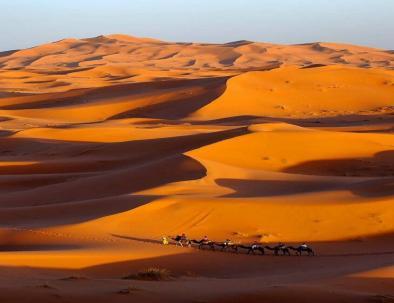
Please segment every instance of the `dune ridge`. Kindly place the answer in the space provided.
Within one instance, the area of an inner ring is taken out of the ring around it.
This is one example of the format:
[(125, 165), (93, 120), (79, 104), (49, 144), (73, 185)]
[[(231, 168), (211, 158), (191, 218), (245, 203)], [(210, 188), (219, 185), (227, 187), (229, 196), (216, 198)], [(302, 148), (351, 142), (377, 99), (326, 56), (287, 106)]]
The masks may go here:
[(394, 69), (394, 55), (386, 50), (351, 45), (320, 42), (294, 45), (279, 45), (247, 41), (240, 41), (222, 44), (192, 43), (176, 43), (116, 34), (84, 39), (66, 39), (26, 49), (3, 53), (0, 58), (1, 90), (9, 92), (26, 92), (33, 93), (38, 89), (42, 92), (55, 92), (78, 88), (97, 87), (119, 83), (141, 82), (174, 78), (193, 78), (233, 75), (244, 71), (268, 69), (291, 65), (302, 67), (311, 67), (325, 65), (344, 65), (352, 67)]

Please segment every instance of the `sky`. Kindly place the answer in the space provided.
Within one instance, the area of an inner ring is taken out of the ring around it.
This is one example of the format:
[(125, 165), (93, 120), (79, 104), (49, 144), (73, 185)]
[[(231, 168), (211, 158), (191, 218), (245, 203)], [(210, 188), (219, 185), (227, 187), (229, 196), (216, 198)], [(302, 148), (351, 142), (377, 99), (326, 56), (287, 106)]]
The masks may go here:
[(0, 50), (20, 49), (65, 38), (83, 38), (116, 33), (120, 33), (143, 37), (150, 37), (168, 41), (185, 42), (225, 42), (243, 40), (290, 44), (323, 41), (348, 43), (394, 49), (394, 0), (182, 0), (0, 0)]

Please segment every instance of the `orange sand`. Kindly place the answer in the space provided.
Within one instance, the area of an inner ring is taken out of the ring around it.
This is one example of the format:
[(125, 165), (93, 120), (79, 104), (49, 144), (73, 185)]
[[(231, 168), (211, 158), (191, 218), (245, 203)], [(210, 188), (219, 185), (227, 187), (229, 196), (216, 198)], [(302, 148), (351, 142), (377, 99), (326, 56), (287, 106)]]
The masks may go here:
[[(0, 249), (1, 283), (0, 300), (6, 302), (175, 302), (392, 302), (394, 294), (393, 266), (394, 262), (394, 102), (394, 54), (388, 51), (344, 44), (316, 43), (297, 45), (279, 45), (241, 41), (224, 44), (173, 43), (123, 35), (110, 35), (84, 39), (67, 39), (0, 56)], [(318, 252), (316, 257), (250, 256), (158, 245), (162, 236), (184, 233), (197, 240), (205, 235), (218, 242), (228, 238), (237, 243), (259, 242), (271, 246), (280, 241), (295, 245), (306, 240)], [(175, 275), (171, 282), (122, 281), (123, 276), (151, 266), (168, 267)], [(117, 294), (129, 286), (133, 287), (130, 294)]]

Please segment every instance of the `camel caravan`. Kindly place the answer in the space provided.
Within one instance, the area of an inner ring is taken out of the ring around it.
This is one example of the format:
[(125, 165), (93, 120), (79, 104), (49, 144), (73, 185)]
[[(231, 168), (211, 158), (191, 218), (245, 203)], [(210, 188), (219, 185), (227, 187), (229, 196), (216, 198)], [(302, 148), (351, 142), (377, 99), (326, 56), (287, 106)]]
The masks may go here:
[(162, 239), (162, 243), (165, 245), (171, 244), (170, 243), (169, 239), (173, 240), (177, 246), (188, 247), (194, 247), (200, 249), (208, 249), (213, 251), (232, 252), (237, 253), (258, 254), (265, 255), (267, 250), (272, 251), (274, 255), (285, 255), (290, 256), (292, 251), (294, 251), (296, 255), (300, 256), (304, 254), (308, 256), (315, 256), (315, 251), (305, 243), (295, 247), (293, 246), (288, 246), (283, 243), (279, 243), (275, 246), (262, 245), (261, 243), (257, 242), (248, 245), (235, 243), (228, 239), (222, 242), (217, 242), (209, 240), (207, 236), (200, 240), (188, 239), (185, 234), (175, 236), (169, 238), (165, 236)]

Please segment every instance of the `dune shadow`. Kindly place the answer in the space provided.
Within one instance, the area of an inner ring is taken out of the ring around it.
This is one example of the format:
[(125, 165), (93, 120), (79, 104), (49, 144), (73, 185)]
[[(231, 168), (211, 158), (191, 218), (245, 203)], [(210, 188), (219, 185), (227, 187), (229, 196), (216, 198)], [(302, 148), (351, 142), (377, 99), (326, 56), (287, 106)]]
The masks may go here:
[(73, 73), (91, 70), (95, 68), (90, 66), (88, 67), (81, 67), (73, 68), (58, 70), (46, 70), (36, 69), (32, 69), (32, 71), (38, 74), (45, 75), (53, 75), (51, 76), (58, 75), (67, 75), (71, 73)]
[(203, 92), (195, 94), (189, 94), (183, 93), (184, 97), (180, 97), (169, 101), (136, 108), (125, 112), (120, 113), (108, 118), (107, 120), (115, 119), (136, 118), (170, 119), (171, 120), (184, 118), (213, 101), (223, 94), (226, 88), (226, 83), (229, 77), (214, 77), (203, 79), (187, 80), (189, 85), (200, 85), (204, 90)]
[(328, 191), (337, 188), (346, 188), (346, 185), (339, 182), (321, 181), (308, 181), (286, 180), (256, 180), (234, 179), (226, 179), (216, 179), (215, 182), (220, 186), (229, 188), (235, 191), (234, 193), (227, 194), (222, 197), (270, 197), (277, 196), (298, 194), (312, 192)]
[[(27, 157), (29, 161), (38, 162), (40, 163), (27, 164), (22, 167), (19, 165), (0, 166), (0, 174), (32, 174), (36, 172), (41, 174), (57, 172), (61, 169), (62, 173), (97, 171), (103, 171), (120, 166), (125, 167), (125, 163), (134, 165), (145, 162), (151, 162), (158, 159), (162, 159), (172, 155), (180, 154), (199, 147), (216, 142), (249, 133), (246, 127), (241, 128), (197, 134), (185, 135), (180, 136), (106, 143), (69, 141), (50, 139), (13, 138), (5, 137), (0, 139), (0, 161), (3, 157), (8, 161), (24, 161)], [(66, 158), (68, 169), (57, 166), (56, 160)], [(73, 161), (78, 161), (77, 165), (73, 164)], [(95, 168), (90, 168), (93, 163)]]
[(309, 64), (305, 66), (301, 67), (301, 69), (307, 69), (314, 68), (318, 68), (328, 66), (325, 64), (314, 63), (316, 64), (311, 63), (313, 64)]
[[(105, 197), (105, 198), (73, 202), (68, 201), (64, 203), (49, 203), (38, 206), (32, 206), (8, 208), (0, 208), (0, 219), (2, 224), (12, 226), (19, 226), (23, 227), (27, 225), (37, 227), (46, 227), (71, 224), (76, 224), (131, 210), (149, 203), (161, 197), (161, 196), (130, 195), (126, 195)], [(39, 211), (39, 216), (36, 215)]]
[(124, 239), (133, 241), (142, 242), (148, 243), (161, 244), (161, 241), (159, 240), (155, 240), (147, 238), (141, 238), (137, 237), (127, 236), (122, 235), (114, 234), (111, 233), (110, 235), (116, 238)]
[[(234, 277), (240, 277), (252, 274), (257, 274), (264, 275), (267, 281), (274, 282), (298, 282), (302, 281), (313, 280), (316, 274), (320, 277), (334, 277), (339, 274), (344, 275), (348, 275), (362, 271), (366, 271), (385, 266), (392, 265), (394, 254), (390, 253), (384, 253), (385, 258), (376, 258), (379, 254), (361, 254), (354, 256), (350, 255), (346, 255), (307, 257), (289, 257), (279, 258), (271, 255), (263, 256), (252, 256), (245, 254), (235, 254), (223, 252), (216, 252), (200, 251), (196, 249), (191, 252), (185, 253), (180, 249), (180, 253), (173, 255), (168, 255), (143, 259), (117, 262), (87, 267), (81, 270), (88, 275), (109, 276), (123, 276), (142, 269), (152, 267), (157, 267), (169, 269), (175, 274), (180, 276), (188, 272), (192, 272), (198, 275), (209, 277), (225, 278), (229, 276)], [(348, 262), (351, 257), (354, 262)], [(266, 262), (259, 261), (266, 260)], [(332, 270), (336, 268), (339, 270)]]
[(0, 58), (3, 57), (9, 56), (19, 51), (19, 49), (14, 49), (16, 50), (1, 51), (0, 54)]
[[(15, 139), (11, 138), (0, 141), (0, 154), (6, 152), (4, 156), (8, 161), (24, 161), (26, 156), (28, 161), (37, 161), (37, 163), (28, 163), (21, 165), (12, 165), (0, 167), (1, 180), (3, 187), (1, 207), (22, 207), (39, 206), (62, 203), (71, 203), (108, 198), (128, 194), (173, 182), (190, 180), (204, 177), (206, 173), (205, 167), (197, 161), (183, 154), (186, 151), (219, 141), (248, 133), (246, 128), (235, 129), (210, 133), (168, 138), (97, 144), (89, 143), (77, 143), (48, 140)], [(7, 184), (15, 184), (11, 192), (6, 192)], [(38, 175), (31, 178), (32, 184), (29, 184), (29, 175)], [(22, 187), (18, 185), (18, 180), (23, 182)], [(11, 176), (12, 180), (7, 180), (6, 176)], [(15, 191), (15, 186), (19, 186), (19, 190)], [(25, 152), (28, 147), (29, 153)]]
[(7, 137), (15, 133), (15, 131), (9, 130), (0, 130), (0, 138), (3, 137)]
[(363, 158), (326, 159), (307, 161), (285, 168), (281, 171), (288, 173), (296, 174), (317, 175), (336, 176), (359, 177), (387, 177), (394, 176), (394, 150), (388, 150), (376, 153), (373, 157)]
[(363, 179), (350, 182), (344, 182), (339, 180), (333, 181), (328, 181), (310, 180), (306, 181), (290, 180), (259, 180), (237, 179), (216, 179), (215, 182), (220, 186), (227, 187), (235, 192), (224, 195), (222, 197), (242, 198), (265, 197), (270, 197), (301, 194), (317, 192), (321, 192), (333, 190), (345, 190), (362, 197), (387, 197), (394, 196), (394, 177), (383, 177), (363, 180)]
[[(328, 117), (295, 118), (246, 115), (235, 116), (201, 121), (193, 120), (184, 120), (193, 125), (209, 125), (213, 124), (222, 125), (241, 126), (253, 124), (259, 124), (277, 122), (282, 122), (304, 127), (350, 127), (365, 126), (367, 125), (371, 127), (375, 126), (379, 126), (383, 124), (394, 124), (394, 115), (387, 114), (381, 113), (383, 114), (375, 114), (367, 115), (361, 114), (343, 115), (339, 115)], [(394, 129), (394, 127), (386, 130), (377, 129), (377, 130), (362, 130), (358, 132), (374, 132), (389, 131)]]
[(240, 116), (235, 116), (216, 119), (208, 120), (197, 121), (191, 120), (187, 120), (187, 122), (193, 125), (219, 125), (240, 126), (253, 124), (260, 123), (267, 123), (267, 119), (264, 117), (249, 115), (242, 115)]
[[(175, 118), (183, 116), (188, 112), (203, 106), (210, 102), (224, 92), (226, 86), (226, 82), (229, 77), (211, 77), (200, 79), (168, 79), (159, 81), (135, 83), (119, 84), (95, 88), (88, 88), (74, 89), (59, 93), (44, 93), (35, 95), (21, 96), (16, 96), (14, 104), (0, 106), (0, 109), (7, 110), (19, 110), (49, 108), (54, 108), (79, 105), (96, 104), (115, 102), (120, 102), (118, 98), (123, 98), (132, 99), (148, 93), (159, 95), (170, 90), (178, 89), (186, 94), (189, 88), (200, 86), (205, 89), (205, 93), (189, 96), (173, 101), (165, 102), (163, 106), (155, 105), (145, 107), (116, 115), (107, 119), (127, 118), (125, 117), (143, 116), (145, 112), (147, 116), (157, 115), (167, 117), (170, 111)], [(176, 109), (173, 108), (176, 102)]]
[(23, 252), (44, 251), (55, 251), (70, 250), (74, 250), (79, 249), (82, 247), (77, 245), (61, 244), (52, 244), (54, 245), (48, 244), (24, 244), (22, 245), (0, 245), (0, 252)]
[(124, 169), (82, 177), (69, 180), (66, 182), (51, 184), (34, 189), (34, 183), (30, 189), (26, 189), (22, 191), (3, 193), (3, 201), (0, 203), (1, 207), (19, 207), (33, 205), (37, 206), (44, 205), (62, 203), (69, 203), (79, 201), (99, 199), (137, 192), (169, 183), (203, 178), (206, 174), (206, 169), (198, 161), (181, 154), (134, 167), (127, 167)]
[(366, 181), (358, 184), (351, 189), (352, 193), (358, 195), (358, 196), (369, 197), (387, 197), (394, 196), (394, 178), (382, 178), (376, 180)]

